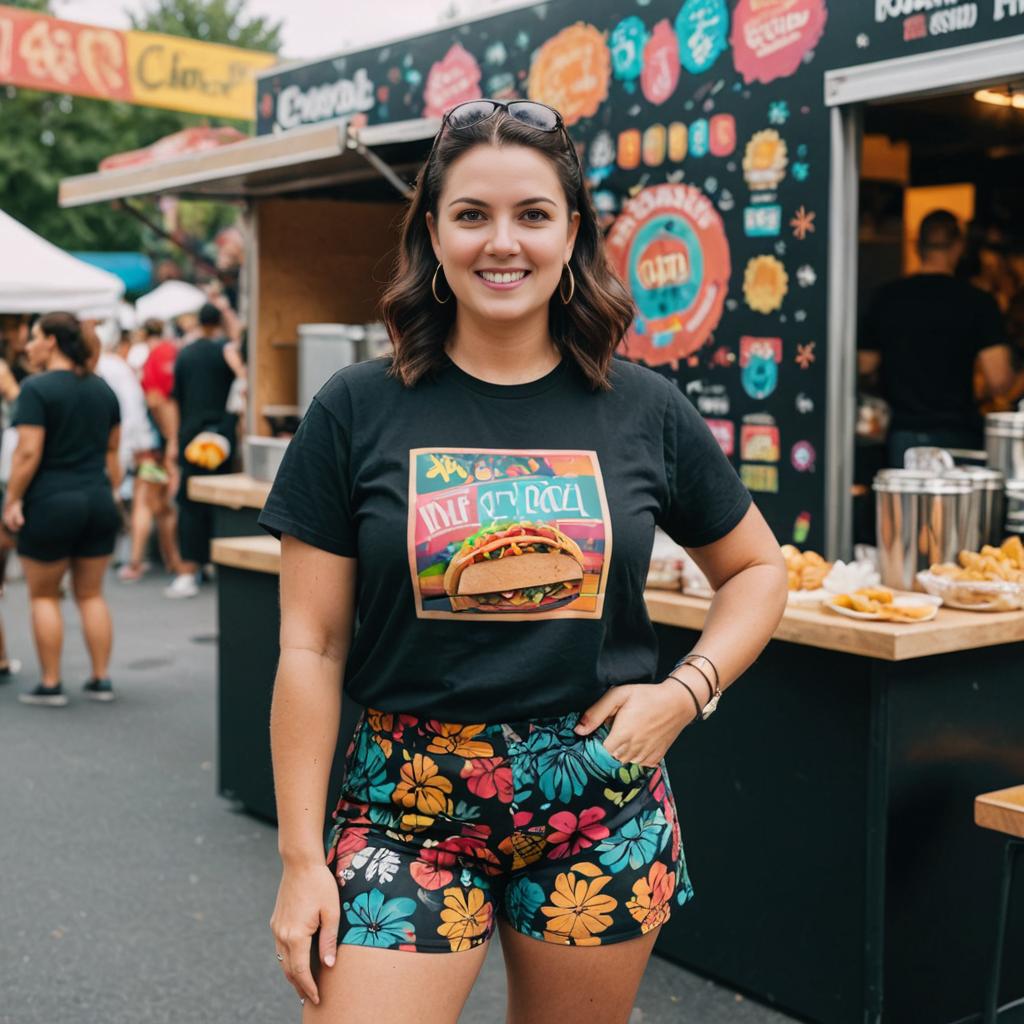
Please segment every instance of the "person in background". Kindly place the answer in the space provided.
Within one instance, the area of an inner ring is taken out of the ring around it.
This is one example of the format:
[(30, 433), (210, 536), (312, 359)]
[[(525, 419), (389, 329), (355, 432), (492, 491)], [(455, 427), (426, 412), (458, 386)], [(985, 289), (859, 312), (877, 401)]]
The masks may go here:
[(170, 476), (164, 464), (166, 456), (166, 439), (169, 435), (168, 406), (174, 382), (174, 366), (179, 346), (164, 336), (164, 323), (152, 318), (145, 321), (142, 331), (150, 351), (142, 369), (141, 385), (143, 390), (155, 441), (151, 449), (136, 453), (136, 469), (130, 530), (131, 538), (130, 560), (117, 573), (122, 582), (135, 582), (143, 576), (148, 566), (143, 560), (155, 519), (160, 550), (165, 566), (173, 574), (178, 575), (180, 559), (177, 544), (177, 517), (171, 501)]
[(14, 417), (19, 437), (3, 507), (3, 524), (17, 536), (17, 547), (29, 589), (33, 630), (41, 667), (40, 685), (18, 697), (24, 703), (51, 706), (67, 704), (60, 673), (63, 630), (59, 591), (62, 579), (69, 567), (93, 674), (83, 687), (87, 697), (108, 702), (114, 695), (108, 673), (112, 642), (112, 621), (101, 587), (121, 522), (115, 495), (120, 481), (120, 413), (116, 395), (102, 378), (86, 370), (92, 355), (77, 318), (66, 312), (43, 315), (33, 326), (27, 352), (31, 366), (41, 371), (23, 381)]
[[(994, 412), (1015, 411), (1024, 396), (1024, 288), (1020, 288), (1010, 299), (1006, 313), (1006, 325), (1014, 379), (1010, 388), (1000, 393), (992, 395), (982, 402), (981, 409), (984, 413)], [(984, 381), (976, 374), (975, 385), (977, 394), (982, 397), (985, 393)]]
[(234, 446), (236, 417), (226, 412), (227, 398), (236, 377), (244, 379), (245, 371), (236, 344), (228, 341), (224, 334), (223, 312), (216, 306), (207, 302), (199, 312), (200, 336), (180, 351), (174, 366), (174, 385), (167, 407), (166, 462), (169, 472), (181, 474), (177, 489), (178, 517), (178, 541), (181, 560), (178, 575), (164, 593), (171, 598), (193, 598), (198, 592), (197, 574), (209, 561), (213, 522), (213, 506), (191, 500), (188, 495), (188, 482), (191, 477), (228, 472), (229, 459), (214, 470), (190, 462), (187, 455), (189, 443), (201, 433), (209, 431), (225, 436)]
[(30, 372), (27, 356), (25, 352), (29, 337), (28, 318), (21, 314), (7, 314), (0, 317), (0, 354), (10, 369), (16, 381), (20, 383)]
[(883, 286), (872, 300), (861, 325), (857, 368), (864, 379), (876, 378), (882, 395), (893, 409), (888, 442), (888, 465), (901, 468), (906, 450), (920, 445), (979, 450), (983, 445), (982, 421), (975, 403), (972, 377), (976, 362), (990, 395), (1010, 389), (1015, 381), (1000, 308), (991, 296), (953, 275), (963, 252), (963, 234), (954, 213), (935, 209), (921, 223), (917, 245), (922, 265), (918, 273)]
[[(20, 391), (20, 384), (4, 358), (0, 357), (0, 435), (2, 443), (0, 450), (0, 506), (2, 506), (4, 491), (10, 472), (10, 465), (17, 440), (17, 430), (11, 424), (14, 405)], [(20, 661), (9, 659), (6, 642), (6, 634), (0, 621), (0, 684), (7, 682), (21, 669)], [(8, 556), (14, 545), (14, 538), (0, 524), (0, 597), (4, 594)]]

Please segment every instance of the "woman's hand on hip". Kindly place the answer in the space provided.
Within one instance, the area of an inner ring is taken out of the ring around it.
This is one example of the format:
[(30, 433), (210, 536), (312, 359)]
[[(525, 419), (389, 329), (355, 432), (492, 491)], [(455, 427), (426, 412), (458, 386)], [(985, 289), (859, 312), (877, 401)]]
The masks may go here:
[(658, 684), (623, 684), (610, 687), (602, 697), (583, 713), (575, 729), (578, 734), (586, 736), (611, 717), (611, 728), (604, 740), (604, 746), (617, 759), (626, 763), (637, 763), (651, 767), (657, 766), (679, 733), (697, 717), (696, 707), (684, 688), (672, 678)]
[(319, 1006), (319, 993), (311, 971), (311, 938), (319, 930), (319, 962), (329, 969), (335, 962), (340, 913), (340, 899), (337, 881), (330, 869), (322, 863), (305, 866), (285, 866), (270, 924), (274, 937), (276, 951), (286, 978), (301, 998), (308, 998)]

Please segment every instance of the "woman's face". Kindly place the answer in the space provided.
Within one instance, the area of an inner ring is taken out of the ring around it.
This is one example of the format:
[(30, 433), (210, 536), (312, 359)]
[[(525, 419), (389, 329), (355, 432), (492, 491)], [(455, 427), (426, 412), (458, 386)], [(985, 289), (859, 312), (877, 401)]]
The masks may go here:
[[(579, 219), (578, 211), (571, 214), (555, 168), (544, 154), (528, 146), (483, 144), (473, 147), (449, 166), (435, 216), (426, 214), (435, 257), (443, 265), (443, 276), (463, 311), (494, 321), (509, 322), (530, 317), (547, 308), (573, 250)], [(438, 292), (445, 295), (445, 284), (438, 279)]]
[(56, 348), (56, 337), (46, 335), (41, 331), (39, 323), (35, 322), (32, 327), (28, 343), (25, 349), (25, 353), (30, 367), (33, 371), (38, 372), (44, 370), (51, 355)]

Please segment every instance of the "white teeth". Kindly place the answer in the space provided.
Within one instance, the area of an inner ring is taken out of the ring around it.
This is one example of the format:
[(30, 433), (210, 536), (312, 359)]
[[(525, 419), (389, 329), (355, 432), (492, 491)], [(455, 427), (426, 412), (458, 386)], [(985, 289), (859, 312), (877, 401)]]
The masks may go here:
[(512, 283), (521, 279), (526, 276), (526, 271), (516, 271), (514, 272), (495, 273), (493, 272), (480, 272), (482, 277), (486, 280), (492, 283)]

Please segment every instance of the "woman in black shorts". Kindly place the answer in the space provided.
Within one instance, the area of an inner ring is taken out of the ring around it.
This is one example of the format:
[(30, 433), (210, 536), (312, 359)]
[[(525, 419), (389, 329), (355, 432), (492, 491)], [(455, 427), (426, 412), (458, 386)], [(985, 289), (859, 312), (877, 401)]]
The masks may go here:
[[(260, 522), (281, 538), (281, 648), (271, 726), (283, 872), (271, 925), (283, 974), (305, 1001), (304, 1022), (455, 1022), (497, 928), (507, 967), (511, 1024), (624, 1024), (660, 926), (693, 896), (664, 755), (681, 730), (710, 711), (766, 644), (784, 610), (788, 583), (778, 544), (704, 422), (669, 378), (612, 355), (630, 323), (633, 304), (606, 266), (601, 237), (574, 148), (556, 111), (537, 103), (479, 100), (457, 106), (445, 117), (405, 218), (397, 275), (383, 303), (395, 353), (338, 372), (315, 397), (284, 458)], [(662, 680), (643, 593), (656, 524), (689, 549), (717, 591), (699, 645)], [(342, 677), (345, 689), (362, 708), (325, 856), (322, 843), (328, 774), (338, 737)], [(681, 793), (702, 783), (696, 778), (673, 780)]]
[(114, 495), (119, 482), (118, 446), (120, 429), (119, 407), (113, 391), (102, 379), (87, 370), (91, 355), (76, 317), (62, 311), (42, 316), (33, 326), (27, 352), (31, 365), (41, 371), (23, 380), (13, 420), (19, 434), (3, 509), (3, 524), (17, 535), (17, 549), (29, 588), (34, 635), (41, 666), (41, 681), (34, 690), (18, 695), (24, 703), (57, 706), (67, 704), (60, 673), (63, 626), (60, 605), (60, 582), (69, 566), (93, 673), (83, 688), (86, 695), (97, 700), (114, 699), (108, 671), (113, 625), (101, 587), (121, 522)]

